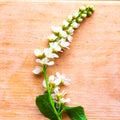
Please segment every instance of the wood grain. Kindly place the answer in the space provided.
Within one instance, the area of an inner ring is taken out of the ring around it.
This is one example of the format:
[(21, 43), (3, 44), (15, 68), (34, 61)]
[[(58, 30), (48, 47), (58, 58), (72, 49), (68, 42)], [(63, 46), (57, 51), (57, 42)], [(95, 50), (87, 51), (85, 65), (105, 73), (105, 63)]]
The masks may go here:
[[(64, 3), (47, 2), (49, 3), (29, 2), (1, 2), (0, 5), (0, 120), (48, 120), (41, 114), (40, 114), (35, 104), (35, 100), (36, 96), (43, 93), (43, 89), (42, 84), (43, 76), (34, 76), (31, 72), (36, 64), (35, 59), (33, 52), (34, 48), (42, 48), (47, 46), (47, 36), (51, 33), (50, 26), (53, 25), (61, 25), (62, 21), (67, 18), (68, 15), (73, 13), (84, 3), (80, 2)], [(99, 3), (95, 2), (95, 13), (91, 17), (86, 19), (81, 25), (79, 29), (75, 31), (73, 42), (71, 43), (70, 50), (66, 50), (64, 54), (60, 54), (60, 59), (56, 59), (55, 62), (56, 64), (48, 69), (48, 75), (53, 74), (57, 71), (64, 73), (71, 79), (71, 85), (64, 88), (68, 93), (67, 97), (71, 98), (70, 106), (80, 105), (84, 106), (86, 114), (89, 120), (120, 120), (120, 3)], [(69, 118), (65, 115), (63, 120), (69, 120)]]

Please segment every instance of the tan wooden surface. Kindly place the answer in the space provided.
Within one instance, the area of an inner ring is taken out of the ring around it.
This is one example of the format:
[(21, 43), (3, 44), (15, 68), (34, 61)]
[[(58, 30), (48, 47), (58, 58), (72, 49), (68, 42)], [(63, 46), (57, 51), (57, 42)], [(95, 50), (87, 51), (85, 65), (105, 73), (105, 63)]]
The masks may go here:
[[(33, 52), (34, 48), (42, 48), (47, 46), (47, 41), (46, 37), (51, 33), (50, 26), (53, 25), (61, 25), (62, 21), (67, 18), (68, 15), (76, 12), (83, 3), (79, 2), (80, 3), (48, 3), (20, 2), (14, 3), (1, 2), (0, 5), (0, 120), (47, 120), (44, 116), (40, 114), (35, 104), (35, 100), (36, 96), (43, 93), (43, 89), (42, 84), (43, 76), (35, 76), (31, 72), (36, 64), (35, 59)], [(120, 120), (120, 3), (95, 3), (95, 13), (89, 18), (84, 21), (81, 25), (79, 29), (75, 31), (73, 42), (71, 43), (70, 50), (66, 50), (64, 54), (60, 54), (60, 59), (56, 59), (55, 62), (56, 64), (48, 69), (48, 74), (53, 74), (57, 71), (64, 73), (71, 79), (71, 85), (64, 88), (68, 93), (67, 97), (71, 98), (70, 106), (80, 105), (84, 106), (86, 114), (89, 120)], [(63, 120), (69, 120), (66, 114)]]

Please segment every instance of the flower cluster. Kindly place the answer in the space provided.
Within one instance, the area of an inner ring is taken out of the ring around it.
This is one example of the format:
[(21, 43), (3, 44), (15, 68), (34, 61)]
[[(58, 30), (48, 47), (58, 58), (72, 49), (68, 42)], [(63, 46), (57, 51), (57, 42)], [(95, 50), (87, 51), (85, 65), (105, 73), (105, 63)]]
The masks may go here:
[[(69, 98), (65, 99), (64, 96), (68, 93), (64, 91), (63, 90), (60, 94), (60, 86), (63, 85), (68, 86), (70, 83), (70, 79), (66, 78), (67, 77), (63, 74), (61, 74), (58, 72), (57, 71), (55, 76), (53, 75), (49, 76), (48, 82), (51, 94), (54, 101), (54, 102), (59, 104), (63, 103), (64, 105), (65, 102), (69, 102), (71, 100)], [(43, 82), (43, 86), (47, 91), (46, 81), (45, 79)]]
[(61, 86), (68, 86), (70, 83), (70, 79), (66, 78), (67, 77), (63, 74), (61, 74), (58, 72), (54, 75), (47, 76), (47, 67), (53, 65), (54, 65), (54, 58), (59, 58), (58, 52), (62, 52), (66, 49), (69, 49), (70, 44), (72, 41), (72, 36), (76, 28), (77, 29), (80, 25), (81, 23), (84, 19), (92, 14), (94, 10), (94, 6), (90, 5), (85, 7), (84, 6), (80, 7), (78, 11), (72, 15), (71, 15), (66, 19), (68, 20), (64, 20), (61, 26), (51, 26), (52, 32), (52, 34), (48, 36), (48, 48), (40, 49), (35, 49), (34, 52), (35, 56), (37, 57), (36, 62), (40, 64), (40, 66), (36, 66), (34, 70), (32, 71), (34, 74), (38, 74), (43, 73), (44, 77), (43, 86), (45, 89), (45, 93), (36, 97), (36, 104), (41, 112), (42, 113), (48, 118), (51, 120), (62, 120), (62, 117), (64, 110), (72, 120), (81, 120), (79, 119), (85, 120), (87, 119), (85, 115), (84, 110), (82, 106), (72, 107), (66, 106), (65, 103), (70, 102), (70, 99), (65, 97), (65, 95), (68, 93), (65, 91), (60, 89)]
[(54, 27), (56, 26), (51, 26), (52, 32), (53, 32), (52, 34), (48, 36), (49, 43), (48, 48), (42, 49), (44, 50), (36, 49), (35, 48), (34, 53), (37, 58), (36, 61), (38, 63), (40, 63), (40, 66), (36, 66), (34, 70), (32, 71), (34, 74), (38, 74), (43, 72), (43, 66), (46, 65), (54, 65), (54, 63), (53, 59), (55, 58), (59, 58), (58, 54), (56, 53), (60, 52), (64, 52), (62, 51), (67, 48), (68, 50), (69, 48), (70, 42), (72, 42), (72, 36), (74, 32), (74, 30), (78, 28), (83, 20), (88, 16), (89, 16), (93, 13), (94, 9), (95, 8), (91, 5), (89, 5), (85, 7), (84, 6), (80, 7), (78, 11), (72, 15), (68, 16), (67, 20), (64, 20), (62, 24), (62, 26)]

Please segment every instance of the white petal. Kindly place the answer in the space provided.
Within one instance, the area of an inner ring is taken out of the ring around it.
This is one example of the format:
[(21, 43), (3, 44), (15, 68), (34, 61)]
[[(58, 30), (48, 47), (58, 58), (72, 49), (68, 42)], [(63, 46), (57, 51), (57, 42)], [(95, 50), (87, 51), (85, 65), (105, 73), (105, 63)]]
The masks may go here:
[(62, 25), (65, 27), (68, 27), (69, 23), (68, 21), (64, 20)]
[(57, 54), (53, 53), (53, 58), (59, 58), (59, 56)]
[(59, 93), (59, 89), (61, 88), (57, 87), (54, 89), (54, 91), (55, 95)]
[(41, 60), (40, 59), (36, 59), (36, 61), (37, 63), (41, 63)]
[(61, 47), (60, 47), (58, 42), (53, 42), (49, 43), (51, 49), (55, 52), (61, 51)]
[(51, 61), (46, 64), (48, 65), (54, 65), (54, 61)]
[(62, 84), (66, 86), (70, 85), (70, 79), (66, 79), (61, 83), (64, 83)]
[(48, 35), (48, 40), (51, 41), (55, 41), (57, 37), (56, 35), (52, 34), (49, 36)]
[(71, 22), (73, 18), (72, 19), (72, 15), (69, 15), (68, 18), (68, 22)]
[(44, 51), (45, 56), (48, 58), (52, 58), (52, 49), (50, 48), (45, 48)]
[(52, 53), (52, 49), (50, 48), (44, 48), (44, 54)]
[(71, 25), (73, 28), (77, 28), (81, 25), (80, 24), (74, 21)]
[(53, 52), (52, 48), (45, 48), (44, 51), (45, 56), (48, 58), (58, 58), (59, 56), (57, 54), (53, 53)]
[(68, 97), (67, 99), (63, 98), (60, 100), (62, 103), (66, 103), (67, 101), (67, 103), (71, 101), (70, 100)]
[(46, 81), (44, 79), (43, 83), (43, 87), (46, 88)]
[(67, 38), (68, 41), (71, 42), (72, 42), (72, 36), (70, 34)]
[(78, 11), (72, 15), (74, 16), (72, 17), (77, 18), (79, 15), (79, 11)]
[(67, 31), (68, 34), (72, 35), (74, 31), (73, 27), (69, 27)]
[(56, 76), (59, 78), (60, 77), (60, 73), (58, 72), (56, 72)]
[(47, 65), (49, 61), (49, 59), (45, 57), (46, 58), (40, 59), (36, 59), (36, 60), (37, 63), (41, 63), (43, 66), (44, 64)]
[(37, 65), (33, 71), (31, 71), (35, 74), (38, 74), (42, 72), (42, 67), (38, 66)]
[(46, 58), (41, 59), (40, 63), (43, 64), (47, 64), (49, 61), (49, 59), (45, 57)]
[(63, 38), (67, 37), (67, 33), (64, 31), (62, 30), (58, 33), (60, 33), (60, 37), (64, 37)]
[(71, 44), (68, 42), (64, 40), (66, 39), (61, 39), (60, 42), (61, 47), (63, 47), (64, 48), (65, 47), (66, 48)]
[(55, 33), (57, 33), (63, 29), (60, 27), (51, 26), (52, 31)]
[(58, 86), (59, 85), (61, 84), (61, 79), (55, 79), (54, 83)]
[(70, 98), (68, 98), (64, 101), (66, 102), (70, 102)]
[(35, 56), (40, 56), (38, 55), (42, 52), (38, 49), (35, 49), (34, 52)]
[(55, 26), (51, 26), (51, 28), (53, 32), (56, 31), (56, 27)]
[(50, 75), (49, 78), (50, 83), (52, 80), (53, 82), (55, 78), (54, 75)]

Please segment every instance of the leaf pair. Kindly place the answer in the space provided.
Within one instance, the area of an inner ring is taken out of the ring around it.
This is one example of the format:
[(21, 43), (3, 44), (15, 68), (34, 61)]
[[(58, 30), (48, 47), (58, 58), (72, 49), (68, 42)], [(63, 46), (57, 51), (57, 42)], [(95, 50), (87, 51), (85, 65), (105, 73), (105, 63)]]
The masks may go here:
[[(63, 119), (59, 116), (61, 116), (58, 112), (57, 115), (53, 108), (49, 99), (49, 96), (47, 92), (46, 94), (42, 95), (36, 97), (36, 104), (42, 114), (43, 114), (48, 118), (51, 120), (61, 120)], [(62, 111), (66, 111), (68, 115), (71, 119), (72, 120), (87, 120), (86, 116), (85, 115), (83, 107), (80, 106), (74, 107), (63, 106)]]

